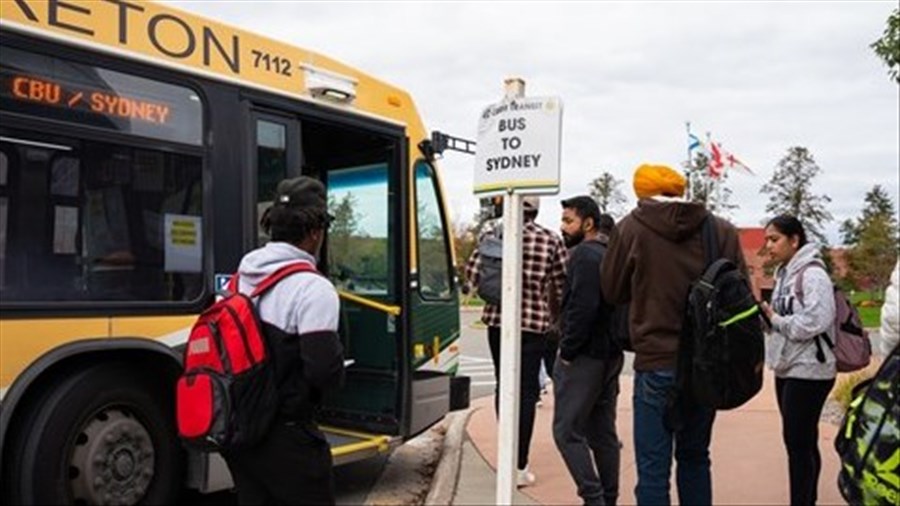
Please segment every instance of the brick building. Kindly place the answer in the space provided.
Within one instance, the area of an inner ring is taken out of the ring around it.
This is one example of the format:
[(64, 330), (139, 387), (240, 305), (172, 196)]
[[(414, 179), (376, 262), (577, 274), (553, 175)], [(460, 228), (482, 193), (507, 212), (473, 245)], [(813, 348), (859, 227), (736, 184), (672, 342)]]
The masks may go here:
[(766, 273), (765, 264), (767, 257), (762, 256), (761, 253), (765, 244), (765, 231), (763, 227), (747, 227), (738, 229), (741, 248), (748, 268), (748, 273), (753, 291), (755, 297), (759, 300), (769, 300), (774, 284), (774, 278)]

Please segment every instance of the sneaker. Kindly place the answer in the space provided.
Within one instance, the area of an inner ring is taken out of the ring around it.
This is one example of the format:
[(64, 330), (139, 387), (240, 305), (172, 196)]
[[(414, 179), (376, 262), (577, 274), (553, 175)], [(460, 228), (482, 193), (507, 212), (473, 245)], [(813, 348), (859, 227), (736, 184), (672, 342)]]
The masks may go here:
[(517, 470), (517, 487), (520, 488), (529, 486), (533, 485), (536, 481), (536, 476), (526, 468)]

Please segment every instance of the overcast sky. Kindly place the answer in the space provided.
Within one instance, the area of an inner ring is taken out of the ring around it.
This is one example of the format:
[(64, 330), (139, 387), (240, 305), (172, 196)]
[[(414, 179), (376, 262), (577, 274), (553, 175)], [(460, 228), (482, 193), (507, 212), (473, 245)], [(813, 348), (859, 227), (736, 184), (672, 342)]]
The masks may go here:
[[(504, 77), (517, 76), (526, 80), (526, 95), (561, 97), (563, 104), (561, 196), (544, 198), (539, 222), (557, 227), (560, 198), (586, 192), (589, 181), (608, 170), (621, 180), (632, 205), (631, 176), (636, 165), (649, 161), (679, 167), (686, 158), (685, 120), (702, 138), (706, 132), (750, 166), (758, 176), (735, 174), (729, 178), (733, 202), (741, 207), (731, 214), (737, 225), (754, 226), (764, 220), (767, 197), (759, 192), (791, 145), (807, 147), (823, 171), (813, 189), (832, 198), (829, 209), (836, 219), (827, 229), (831, 242), (838, 241), (837, 226), (844, 218), (858, 216), (865, 192), (880, 182), (897, 203), (900, 167), (898, 86), (868, 46), (881, 35), (895, 2), (498, 2), (363, 2), (217, 1), (170, 2), (189, 11), (332, 56), (410, 91), (428, 128), (475, 140), (479, 111), (502, 98)], [(454, 219), (470, 221), (479, 204), (472, 194), (474, 157), (448, 152), (440, 163)]]

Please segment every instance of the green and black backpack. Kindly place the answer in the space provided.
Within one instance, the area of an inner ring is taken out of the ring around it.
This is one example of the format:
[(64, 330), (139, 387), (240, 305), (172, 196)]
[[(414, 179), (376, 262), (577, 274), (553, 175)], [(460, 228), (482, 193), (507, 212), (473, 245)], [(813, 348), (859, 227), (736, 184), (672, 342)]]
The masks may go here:
[(900, 423), (900, 346), (897, 346), (885, 359), (875, 376), (854, 388), (852, 400), (835, 441), (835, 447), (841, 460), (841, 470), (838, 477), (838, 486), (845, 500), (852, 505), (900, 505)]

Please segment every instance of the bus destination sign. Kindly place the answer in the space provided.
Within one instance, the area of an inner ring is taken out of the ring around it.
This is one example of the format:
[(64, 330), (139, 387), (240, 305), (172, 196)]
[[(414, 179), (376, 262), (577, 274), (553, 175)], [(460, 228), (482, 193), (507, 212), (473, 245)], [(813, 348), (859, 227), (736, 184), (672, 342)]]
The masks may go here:
[(16, 100), (36, 103), (51, 106), (91, 112), (98, 114), (162, 125), (166, 124), (170, 118), (171, 107), (167, 104), (135, 97), (122, 96), (105, 91), (82, 88), (47, 79), (21, 75), (13, 76), (9, 80), (4, 94)]

